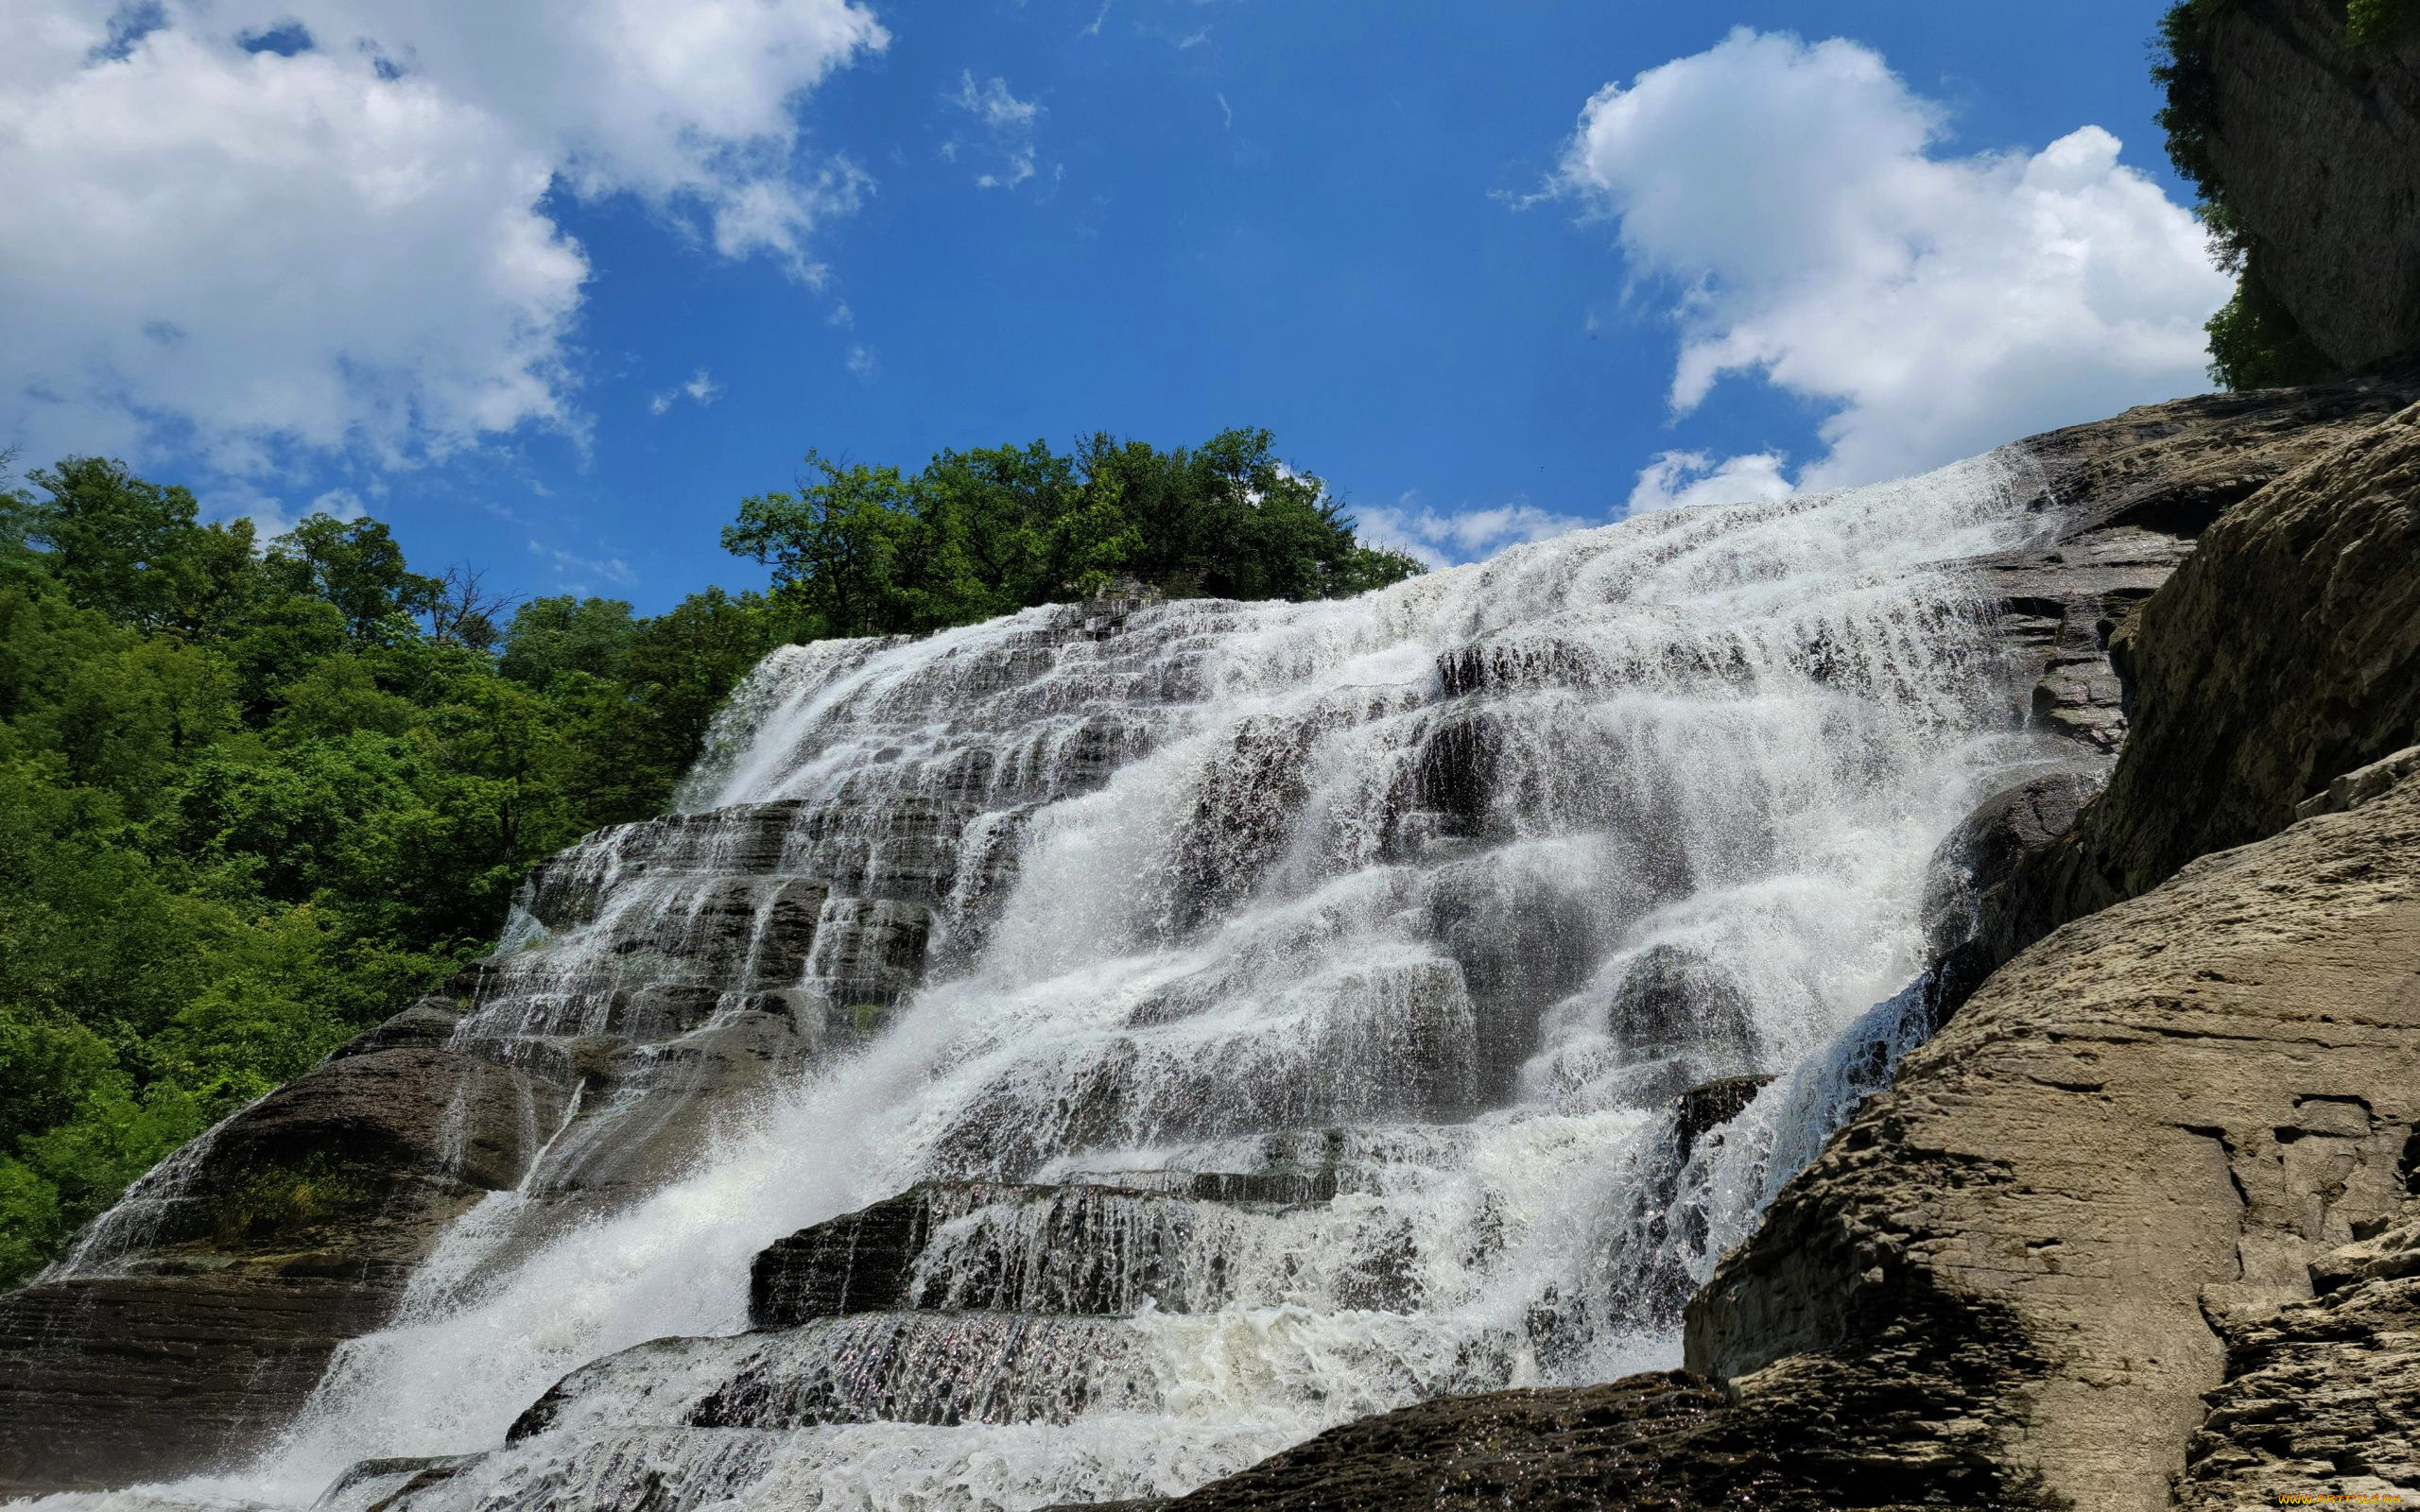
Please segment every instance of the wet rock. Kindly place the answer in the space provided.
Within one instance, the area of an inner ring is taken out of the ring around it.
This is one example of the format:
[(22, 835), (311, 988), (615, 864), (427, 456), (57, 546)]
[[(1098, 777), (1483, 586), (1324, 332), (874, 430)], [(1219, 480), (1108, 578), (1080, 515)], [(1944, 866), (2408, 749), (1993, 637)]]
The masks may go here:
[(2196, 863), (2155, 891), (2060, 930), (2000, 970), (1792, 1183), (1687, 1310), (1688, 1366), (1728, 1382), (1743, 1411), (1838, 1413), (1830, 1452), (1924, 1470), (1911, 1485), (1945, 1492), (1967, 1462), (2101, 1508), (2162, 1507), (2228, 1362), (2212, 1322), (2256, 1321), (2309, 1295), (2311, 1262), (2392, 1220), (2411, 1199), (2401, 1164), (2420, 1113), (2420, 781), (2408, 780), (2384, 798)]
[(417, 1261), (441, 1229), (482, 1194), (516, 1183), (563, 1109), (563, 1090), (467, 1054), (423, 1048), (384, 1048), (339, 1056), (260, 1100), (140, 1186), (82, 1240), (82, 1268), (0, 1297), (0, 1482), (15, 1492), (104, 1486), (175, 1477), (263, 1446), (315, 1386), (337, 1345), (384, 1323)]
[(1724, 971), (1696, 952), (1670, 945), (1656, 945), (1642, 953), (1614, 993), (1607, 1018), (1608, 1032), (1634, 1057), (1644, 1061), (1681, 1054), (1701, 1057), (1720, 1069), (1753, 1065), (1756, 1057), (1756, 1040), (1747, 995)]
[(413, 1495), (450, 1481), (479, 1464), (483, 1455), (460, 1455), (380, 1458), (358, 1462), (340, 1475), (314, 1505), (325, 1512), (389, 1512), (406, 1505)]
[(1505, 866), (1492, 855), (1442, 867), (1434, 877), (1428, 900), (1428, 928), (1459, 968), (1477, 1020), (1477, 1096), (1483, 1107), (1499, 1103), (1512, 1092), (1520, 1066), (1537, 1051), (1540, 1024), (1548, 1007), (1585, 984), (1602, 948), (1603, 923), (1591, 900), (1577, 896), (1554, 878)]
[(909, 1296), (915, 1261), (923, 1252), (934, 1221), (930, 1187), (921, 1186), (854, 1212), (809, 1227), (767, 1246), (752, 1262), (750, 1318), (756, 1327), (794, 1326), (817, 1318), (900, 1309)]
[(920, 904), (878, 899), (844, 899), (825, 902), (817, 931), (817, 944), (807, 967), (809, 978), (837, 1008), (867, 1004), (885, 1008), (895, 1004), (921, 980), (931, 930), (931, 913)]
[(1159, 1407), (1159, 1389), (1140, 1333), (1123, 1320), (985, 1313), (863, 1314), (725, 1337), (659, 1339), (595, 1361), (565, 1377), (522, 1415), (507, 1435), (511, 1444), (550, 1430), (581, 1433), (628, 1428), (789, 1429), (838, 1423), (896, 1422), (945, 1427), (964, 1422), (1063, 1424), (1085, 1411), (1148, 1411)]
[(1692, 1089), (1675, 1100), (1674, 1120), (1675, 1166), (1685, 1166), (1703, 1137), (1737, 1118), (1773, 1078), (1768, 1075), (1753, 1074), (1728, 1077)]
[(1308, 790), (1305, 765), (1321, 725), (1316, 719), (1254, 715), (1238, 723), (1230, 748), (1213, 758), (1176, 849), (1183, 873), (1175, 913), (1179, 927), (1191, 929), (1250, 894), (1263, 873), (1279, 859), (1289, 837), (1291, 822)]
[[(1603, 1512), (1700, 1505), (1796, 1512), (1893, 1505), (1904, 1497), (1908, 1483), (1882, 1475), (1860, 1479), (1810, 1469), (1790, 1454), (1787, 1433), (1802, 1427), (1818, 1442), (1824, 1430), (1814, 1425), (1776, 1425), (1727, 1407), (1723, 1394), (1696, 1377), (1674, 1372), (1633, 1377), (1603, 1385), (1520, 1390), (1438, 1400), (1334, 1428), (1297, 1447), (1166, 1504), (1175, 1512), (1494, 1512), (1509, 1505), (1549, 1512)], [(2025, 1501), (1982, 1489), (1973, 1499), (1927, 1501), (1940, 1507), (2020, 1506)]]
[(1986, 799), (1940, 846), (1931, 861), (1923, 918), (1932, 975), (1927, 986), (1927, 1009), (1936, 1023), (1945, 1020), (1995, 969), (2029, 942), (2010, 918), (2010, 887), (2024, 861), (2059, 844), (2100, 782), (2097, 775), (2056, 769), (2015, 784)]
[(318, 1382), (337, 1344), (382, 1322), (398, 1294), (402, 1278), (391, 1269), (363, 1276), (317, 1276), (271, 1264), (225, 1264), (179, 1276), (96, 1277), (41, 1282), (0, 1297), (0, 1480), (13, 1495), (97, 1489), (168, 1478), (226, 1463), (265, 1446)]
[[(985, 1311), (1112, 1317), (1150, 1309), (1177, 1314), (1212, 1311), (1235, 1298), (1228, 1248), (1238, 1217), (1280, 1215), (1286, 1208), (1238, 1194), (1282, 1189), (1266, 1176), (1191, 1176), (1177, 1192), (1078, 1181), (1058, 1186), (929, 1181), (869, 1208), (801, 1230), (760, 1252), (752, 1265), (751, 1319), (758, 1327), (791, 1327), (826, 1317), (891, 1311)], [(1398, 1310), (1409, 1306), (1405, 1259), (1382, 1243), (1350, 1274), (1334, 1279), (1349, 1306)]]

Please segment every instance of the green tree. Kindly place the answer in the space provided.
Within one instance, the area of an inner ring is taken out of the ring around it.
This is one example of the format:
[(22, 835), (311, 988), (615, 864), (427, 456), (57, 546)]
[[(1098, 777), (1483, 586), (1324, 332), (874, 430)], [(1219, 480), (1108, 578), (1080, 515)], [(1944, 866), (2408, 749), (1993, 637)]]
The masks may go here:
[(628, 601), (564, 595), (532, 599), (519, 606), (503, 635), (499, 670), (507, 677), (529, 688), (544, 691), (561, 673), (577, 672), (606, 680), (616, 678), (638, 626)]
[(9, 496), (11, 521), (1, 534), (48, 554), (47, 572), (78, 607), (93, 610), (118, 623), (147, 628), (165, 623), (180, 595), (179, 578), (194, 571), (197, 506), (188, 490), (149, 484), (130, 474), (121, 463), (95, 457), (71, 457), (28, 478), (46, 497), (39, 499), (19, 490)]
[(810, 450), (796, 493), (777, 492), (744, 499), (737, 521), (721, 532), (724, 549), (771, 566), (776, 592), (793, 602), (820, 636), (849, 636), (883, 633), (899, 620), (898, 549), (913, 517), (910, 487), (895, 467), (841, 466)]
[(443, 592), (441, 580), (409, 572), (401, 548), (385, 524), (367, 518), (345, 522), (324, 513), (314, 513), (300, 521), (292, 530), (269, 542), (265, 565), (287, 594), (315, 596), (337, 609), (356, 644), (382, 643), (393, 637), (395, 618), (425, 612)]
[[(2336, 368), (2312, 343), (2265, 278), (2259, 244), (2232, 206), (2212, 144), (2220, 125), (2218, 78), (2208, 43), (2212, 25), (2233, 0), (2182, 0), (2164, 13), (2154, 43), (2152, 75), (2165, 98), (2157, 116), (2172, 164), (2197, 189), (2197, 210), (2219, 265), (2238, 277), (2237, 293), (2207, 322), (2210, 379), (2224, 388), (2236, 390), (2315, 382), (2332, 375)], [(2352, 41), (2360, 47), (2365, 31), (2384, 26), (2388, 11), (2407, 11), (2412, 0), (2353, 0)]]

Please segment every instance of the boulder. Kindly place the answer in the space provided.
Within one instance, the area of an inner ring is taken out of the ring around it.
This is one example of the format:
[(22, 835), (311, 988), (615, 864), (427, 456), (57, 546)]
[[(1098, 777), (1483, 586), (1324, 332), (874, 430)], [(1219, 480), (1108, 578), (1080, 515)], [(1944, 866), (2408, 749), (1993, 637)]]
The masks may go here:
[(1747, 996), (1729, 973), (1699, 953), (1663, 943), (1643, 952), (1616, 989), (1608, 1008), (1607, 1030), (1627, 1054), (1640, 1061), (1685, 1056), (1705, 1062), (1716, 1074), (1740, 1074), (1756, 1065), (1756, 1037)]
[(1987, 797), (1937, 849), (1929, 864), (1924, 919), (1931, 977), (1926, 988), (1927, 1008), (1936, 1025), (1957, 1008), (1996, 966), (2014, 954), (2026, 941), (2008, 939), (2009, 887), (2026, 859), (2052, 848), (2062, 839), (2100, 783), (2095, 774), (2061, 768), (2035, 776)]
[(1873, 1499), (1847, 1499), (1792, 1475), (1749, 1424), (1727, 1409), (1724, 1395), (1701, 1379), (1674, 1372), (1630, 1377), (1606, 1385), (1517, 1390), (1432, 1400), (1337, 1427), (1268, 1460), (1166, 1504), (1173, 1512), (1496, 1512), (1509, 1505), (1539, 1512), (1613, 1512), (1703, 1505), (1787, 1512), (1886, 1504)]

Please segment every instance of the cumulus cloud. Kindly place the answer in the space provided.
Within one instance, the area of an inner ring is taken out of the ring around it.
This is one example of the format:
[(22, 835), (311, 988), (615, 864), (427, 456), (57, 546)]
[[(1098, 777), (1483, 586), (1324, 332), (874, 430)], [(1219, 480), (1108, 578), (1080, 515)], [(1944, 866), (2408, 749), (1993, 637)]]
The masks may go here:
[(723, 393), (723, 387), (712, 379), (709, 370), (700, 367), (688, 381), (654, 394), (648, 403), (651, 415), (662, 416), (683, 398), (687, 398), (702, 407), (713, 404)]
[[(2029, 433), (2205, 387), (2204, 322), (2229, 293), (2196, 221), (2148, 178), (2118, 163), (2118, 140), (2087, 125), (2036, 151), (1943, 156), (1948, 122), (1943, 108), (1912, 93), (1875, 51), (1844, 40), (1815, 43), (1738, 29), (1713, 48), (1607, 86), (1585, 104), (1556, 184), (1614, 221), (1632, 272), (1680, 290), (1673, 310), (1683, 336), (1669, 396), (1677, 412), (1690, 412), (1725, 374), (1747, 373), (1835, 407), (1820, 432), (1828, 452), (1801, 470), (1801, 486), (1824, 486), (1909, 473)], [(1710, 468), (1714, 476), (1754, 460), (1737, 457)]]
[(37, 453), (78, 447), (138, 455), (147, 439), (184, 439), (233, 472), (260, 474), (282, 447), (363, 448), (392, 461), (533, 423), (575, 430), (569, 338), (590, 270), (582, 250), (547, 216), (547, 195), (631, 196), (724, 256), (770, 255), (813, 281), (810, 235), (818, 220), (852, 207), (867, 181), (847, 161), (809, 151), (796, 118), (796, 98), (839, 65), (888, 42), (868, 9), (846, 0), (699, 0), (667, 9), (640, 0), (537, 0), (476, 9), (420, 0), (19, 0), (0, 9), (0, 439), (25, 438)]
[[(968, 114), (984, 129), (995, 165), (977, 175), (976, 183), (982, 188), (1013, 188), (1036, 175), (1036, 130), (1046, 109), (1036, 100), (1017, 99), (1003, 77), (994, 77), (978, 85), (971, 70), (962, 70), (960, 88), (945, 99)], [(954, 139), (943, 146), (943, 157), (955, 162), (961, 145)]]
[(1403, 552), (1432, 568), (1483, 558), (1512, 544), (1544, 540), (1588, 526), (1593, 523), (1576, 516), (1555, 513), (1524, 502), (1448, 513), (1419, 504), (1416, 495), (1408, 493), (1395, 505), (1354, 509), (1357, 537), (1366, 545)]
[(1727, 504), (1779, 498), (1794, 491), (1784, 472), (1786, 457), (1775, 452), (1740, 455), (1719, 461), (1703, 452), (1666, 451), (1640, 472), (1627, 503), (1627, 514), (1710, 504)]

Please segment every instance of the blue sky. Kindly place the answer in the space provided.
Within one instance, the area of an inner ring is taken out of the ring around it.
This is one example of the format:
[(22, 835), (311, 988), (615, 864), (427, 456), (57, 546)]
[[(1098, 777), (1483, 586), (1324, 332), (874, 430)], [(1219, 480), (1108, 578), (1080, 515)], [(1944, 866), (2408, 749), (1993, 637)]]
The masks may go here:
[(320, 504), (389, 519), (420, 566), (470, 559), (510, 593), (601, 592), (655, 610), (701, 585), (758, 580), (715, 543), (741, 495), (789, 485), (802, 451), (915, 465), (936, 449), (1110, 431), (1178, 445), (1233, 424), (1266, 425), (1386, 538), (1443, 561), (1644, 507), (1866, 479), (1937, 463), (2031, 431), (2201, 387), (2198, 323), (2222, 298), (2159, 147), (2145, 51), (2160, 5), (2072, 0), (2021, 7), (1886, 3), (1345, 5), (1244, 0), (1008, 0), (865, 8), (830, 0), (701, 0), (667, 29), (632, 0), (534, 0), (513, 23), (429, 0), (124, 6), (28, 0), (1, 23), (0, 236), (1, 434), (38, 462), (63, 449), (109, 451), (269, 524)]

